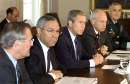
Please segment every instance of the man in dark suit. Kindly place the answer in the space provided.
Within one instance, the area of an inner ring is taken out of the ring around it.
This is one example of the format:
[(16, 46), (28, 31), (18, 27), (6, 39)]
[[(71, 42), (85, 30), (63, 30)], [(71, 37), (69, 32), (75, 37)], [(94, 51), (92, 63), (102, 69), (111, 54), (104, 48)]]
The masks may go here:
[(68, 15), (67, 25), (68, 24), (65, 28), (64, 27), (61, 35), (62, 36), (60, 36), (58, 41), (55, 47), (56, 55), (58, 59), (58, 61), (62, 64), (64, 68), (68, 70), (69, 69), (78, 69), (83, 68), (94, 67), (94, 66), (102, 63), (103, 61), (103, 57), (99, 54), (94, 55), (94, 58), (93, 59), (89, 59), (86, 54), (82, 51), (83, 49), (79, 39), (77, 36), (82, 34), (84, 30), (86, 21), (86, 17), (84, 13), (80, 10), (71, 10)]
[(107, 51), (109, 47), (109, 50), (111, 50), (111, 43), (109, 39), (108, 40), (108, 35), (106, 31), (105, 32), (106, 28), (107, 20), (107, 16), (105, 12), (104, 11), (99, 9), (95, 9), (90, 16), (90, 22), (87, 24), (86, 29), (83, 35), (81, 40), (86, 52), (90, 55), (88, 56), (91, 56), (97, 53), (97, 51), (101, 53), (103, 55), (107, 55), (108, 53)]
[(32, 46), (32, 42), (31, 40), (32, 36), (30, 28), (31, 28), (30, 25), (27, 24), (22, 22), (19, 22), (15, 23), (10, 23), (6, 24), (2, 32), (1, 33), (0, 42), (1, 46), (0, 51), (0, 84), (32, 84), (32, 83), (27, 73), (26, 69), (24, 65), (23, 60), (19, 60), (23, 58), (24, 58), (29, 55), (29, 51), (31, 46)]
[(126, 49), (127, 44), (128, 40), (128, 35), (123, 26), (120, 22), (119, 19), (121, 18), (122, 12), (122, 8), (121, 4), (117, 2), (113, 2), (109, 7), (108, 16), (108, 22), (107, 29), (112, 43), (113, 49), (113, 50), (120, 49)]
[(19, 10), (15, 7), (11, 7), (7, 9), (6, 12), (6, 18), (5, 19), (1, 21), (0, 26), (0, 33), (3, 29), (5, 24), (11, 22), (17, 22), (19, 17)]
[[(25, 63), (30, 76), (34, 84), (53, 84), (55, 81), (56, 80), (62, 77), (63, 76), (61, 71), (59, 70), (55, 70), (58, 69), (58, 65), (55, 59), (55, 54), (53, 48), (50, 48), (55, 45), (58, 39), (60, 33), (60, 29), (57, 19), (55, 17), (47, 15), (44, 16), (43, 16), (38, 20), (36, 28), (37, 30), (37, 34), (38, 35), (34, 36), (34, 43), (32, 49), (31, 47), (30, 57), (26, 59)], [(49, 50), (49, 54), (48, 52)]]

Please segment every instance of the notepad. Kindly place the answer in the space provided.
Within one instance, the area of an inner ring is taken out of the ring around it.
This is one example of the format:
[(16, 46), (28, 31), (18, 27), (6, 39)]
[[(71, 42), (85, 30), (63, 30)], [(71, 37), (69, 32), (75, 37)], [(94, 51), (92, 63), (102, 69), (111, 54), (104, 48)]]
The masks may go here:
[(61, 79), (56, 83), (54, 84), (97, 84), (98, 82), (97, 78), (93, 78), (79, 77), (71, 77), (65, 76), (67, 77), (64, 77)]
[(128, 84), (128, 83), (127, 79), (123, 79), (120, 83), (121, 84)]
[(119, 67), (121, 65), (105, 65), (101, 68), (104, 69), (115, 69)]
[(108, 55), (105, 59), (110, 60), (117, 60), (126, 59), (130, 59), (130, 54), (112, 54)]
[(111, 53), (115, 54), (130, 54), (130, 51), (122, 50), (116, 50)]
[(118, 68), (117, 67), (114, 71), (114, 73), (122, 75), (125, 75), (129, 73), (126, 71), (126, 70)]

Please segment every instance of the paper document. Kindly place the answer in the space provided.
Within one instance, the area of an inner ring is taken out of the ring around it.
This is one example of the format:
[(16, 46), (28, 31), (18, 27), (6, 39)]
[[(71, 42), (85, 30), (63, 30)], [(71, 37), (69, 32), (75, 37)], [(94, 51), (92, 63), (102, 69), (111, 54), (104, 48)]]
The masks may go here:
[(117, 68), (113, 71), (117, 74), (124, 75), (128, 74), (128, 72), (126, 70), (118, 68)]
[(130, 55), (130, 51), (122, 50), (116, 50), (111, 53), (120, 54), (128, 54), (129, 53)]
[(112, 54), (108, 55), (105, 59), (110, 60), (117, 60), (126, 59), (130, 59), (130, 54)]
[(78, 77), (64, 77), (61, 79), (56, 83), (54, 84), (97, 84), (97, 78), (92, 78)]
[(121, 84), (128, 84), (128, 83), (127, 79), (123, 79), (120, 83)]
[(105, 65), (101, 68), (104, 69), (115, 69), (119, 67), (121, 65)]

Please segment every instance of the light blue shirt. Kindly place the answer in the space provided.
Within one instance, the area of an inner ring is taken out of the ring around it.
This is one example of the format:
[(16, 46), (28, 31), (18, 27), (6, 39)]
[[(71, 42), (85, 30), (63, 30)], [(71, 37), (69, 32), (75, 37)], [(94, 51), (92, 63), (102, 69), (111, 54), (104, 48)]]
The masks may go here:
[(15, 68), (16, 75), (17, 79), (17, 84), (18, 84), (18, 77), (16, 69), (17, 60), (8, 52), (7, 51), (5, 48), (4, 50), (9, 58), (10, 60), (13, 64)]

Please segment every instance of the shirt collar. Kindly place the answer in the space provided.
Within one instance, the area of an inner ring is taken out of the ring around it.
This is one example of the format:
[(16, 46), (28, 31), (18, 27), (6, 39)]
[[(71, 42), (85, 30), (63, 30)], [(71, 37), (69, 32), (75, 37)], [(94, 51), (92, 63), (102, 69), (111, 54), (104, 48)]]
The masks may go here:
[(113, 20), (114, 25), (116, 23), (118, 22)]
[(96, 34), (96, 35), (100, 33), (94, 28), (94, 30)]
[(9, 53), (5, 48), (4, 50), (9, 58), (13, 64), (16, 69), (17, 60), (10, 54), (12, 53)]
[(113, 20), (111, 17), (111, 19), (114, 24), (117, 23), (117, 20)]
[[(46, 72), (47, 70), (47, 66), (48, 60), (47, 59), (47, 55), (49, 48), (50, 47), (47, 47), (44, 43), (39, 40), (41, 39), (38, 39), (41, 45), (43, 53), (44, 53), (44, 57), (46, 66)], [(51, 62), (50, 63), (50, 72), (53, 68)]]
[(10, 20), (6, 18), (6, 19), (9, 24)]
[(74, 41), (76, 37), (72, 32), (68, 29), (69, 32), (72, 40)]
[(40, 43), (43, 50), (43, 51), (47, 52), (49, 49), (43, 42), (42, 43), (40, 39), (38, 39)]

